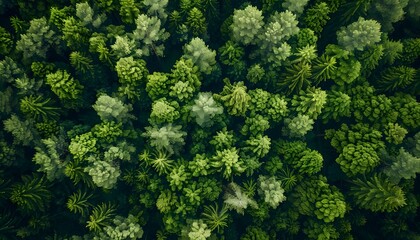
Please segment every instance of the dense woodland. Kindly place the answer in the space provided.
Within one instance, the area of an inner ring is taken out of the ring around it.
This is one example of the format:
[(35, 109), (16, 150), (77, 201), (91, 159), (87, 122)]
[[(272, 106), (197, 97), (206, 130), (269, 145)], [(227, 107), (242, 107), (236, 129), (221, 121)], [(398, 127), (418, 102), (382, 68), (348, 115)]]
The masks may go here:
[(124, 0), (0, 0), (0, 199), (0, 239), (61, 240), (189, 239), (193, 240), (362, 239), (420, 240), (420, 182), (416, 175), (420, 170), (420, 0)]

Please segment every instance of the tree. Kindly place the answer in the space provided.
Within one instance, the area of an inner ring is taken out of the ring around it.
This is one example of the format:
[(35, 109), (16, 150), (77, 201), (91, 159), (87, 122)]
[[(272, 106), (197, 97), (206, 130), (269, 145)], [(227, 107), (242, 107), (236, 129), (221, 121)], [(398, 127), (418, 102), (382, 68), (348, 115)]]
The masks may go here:
[(280, 203), (286, 200), (286, 196), (284, 196), (284, 190), (282, 187), (281, 182), (276, 180), (275, 177), (273, 177), (259, 176), (258, 180), (259, 186), (258, 193), (263, 197), (265, 202), (270, 206), (275, 209), (278, 207)]
[(317, 119), (318, 116), (321, 112), (327, 100), (327, 96), (326, 92), (319, 88), (312, 87), (305, 90), (305, 91), (301, 90), (298, 95), (294, 95), (292, 101), (292, 106), (294, 110), (300, 114), (306, 115), (313, 119)]
[(191, 40), (190, 43), (186, 44), (183, 48), (184, 49), (184, 53), (183, 58), (192, 60), (193, 64), (197, 66), (199, 70), (205, 74), (210, 74), (215, 68), (216, 61), (215, 59), (216, 53), (214, 50), (210, 50), (203, 40), (200, 38), (196, 37)]
[(221, 93), (219, 94), (214, 94), (215, 99), (221, 101), (227, 109), (229, 114), (239, 116), (244, 115), (248, 108), (251, 99), (248, 93), (246, 92), (247, 88), (243, 82), (237, 82), (232, 85), (229, 80), (226, 78), (223, 80), (225, 84)]
[(305, 7), (309, 1), (310, 0), (300, 0), (296, 1), (292, 0), (287, 0), (282, 3), (282, 7), (292, 12), (297, 14), (301, 14), (303, 11)]
[(45, 172), (46, 176), (49, 181), (53, 181), (60, 178), (64, 175), (64, 168), (66, 163), (61, 157), (57, 145), (60, 144), (58, 139), (54, 137), (54, 138), (43, 139), (40, 141), (44, 144), (43, 148), (39, 147), (35, 147), (36, 152), (32, 160), (37, 164), (41, 165), (38, 171)]
[(234, 40), (245, 45), (254, 44), (256, 43), (256, 37), (258, 36), (259, 32), (263, 25), (263, 19), (262, 12), (255, 7), (250, 5), (244, 9), (238, 10), (234, 10), (233, 21), (231, 26), (232, 32), (232, 36)]
[(4, 130), (10, 133), (11, 133), (14, 138), (14, 142), (18, 144), (22, 144), (24, 146), (28, 146), (32, 143), (36, 136), (36, 134), (33, 127), (33, 122), (29, 120), (21, 121), (19, 117), (14, 114), (12, 114), (10, 118), (3, 121), (4, 125)]
[(381, 25), (377, 21), (373, 20), (366, 20), (361, 17), (357, 20), (359, 21), (354, 22), (346, 27), (337, 32), (337, 36), (338, 44), (348, 51), (352, 51), (355, 49), (360, 51), (369, 46), (373, 46), (373, 45), (381, 40), (381, 29), (380, 31)]
[(48, 25), (47, 21), (44, 16), (43, 18), (34, 19), (30, 21), (30, 26), (28, 30), (25, 34), (22, 34), (20, 40), (17, 41), (16, 46), (16, 50), (23, 52), (24, 59), (28, 60), (32, 58), (38, 58), (45, 59), (50, 46), (55, 45), (53, 44), (58, 44), (58, 40), (55, 34), (56, 34)]
[(402, 179), (412, 179), (416, 177), (416, 173), (420, 173), (420, 158), (414, 156), (408, 152), (404, 148), (400, 148), (397, 156), (391, 158), (392, 161), (389, 166), (384, 169), (384, 172), (391, 182), (397, 184)]
[(39, 94), (36, 98), (34, 95), (29, 95), (31, 96), (26, 96), (22, 99), (21, 100), (20, 104), (20, 108), (23, 113), (36, 120), (39, 120), (41, 117), (43, 120), (56, 119), (59, 115), (59, 111), (58, 113), (59, 108), (57, 107), (52, 106), (50, 102), (52, 100), (49, 98), (45, 99), (41, 96)]
[(359, 179), (353, 180), (353, 185), (350, 190), (350, 194), (353, 198), (357, 206), (363, 209), (370, 210), (374, 212), (395, 212), (399, 208), (406, 205), (406, 200), (404, 191), (399, 187), (391, 182), (386, 178), (382, 175), (375, 174), (370, 178), (363, 180)]
[(52, 195), (48, 188), (45, 177), (41, 176), (34, 175), (32, 176), (24, 175), (21, 182), (16, 183), (11, 186), (10, 200), (20, 208), (21, 210), (26, 211), (34, 212), (41, 211), (45, 211), (48, 206), (51, 199)]
[(191, 117), (195, 117), (196, 123), (202, 127), (209, 127), (213, 124), (213, 120), (211, 119), (215, 117), (215, 116), (223, 113), (223, 107), (218, 104), (213, 98), (211, 94), (212, 93), (204, 92), (200, 92), (196, 100), (194, 100), (194, 104), (191, 109)]
[(103, 122), (104, 121), (111, 121), (113, 120), (119, 122), (123, 122), (128, 121), (128, 120), (133, 118), (133, 117), (129, 112), (132, 110), (131, 105), (127, 105), (117, 98), (114, 98), (109, 96), (105, 94), (101, 95), (100, 95), (95, 103), (92, 107), (97, 113)]
[(160, 27), (162, 23), (160, 19), (154, 16), (150, 17), (144, 14), (139, 14), (135, 20), (136, 28), (132, 33), (127, 36), (136, 41), (136, 54), (140, 56), (150, 56), (152, 52), (155, 56), (164, 56), (164, 46), (161, 42), (165, 41), (169, 37), (169, 33), (166, 32), (164, 28)]
[(239, 158), (238, 150), (234, 147), (233, 148), (227, 149), (226, 149), (222, 151), (217, 150), (216, 155), (212, 157), (212, 159), (211, 166), (217, 170), (218, 172), (223, 171), (223, 177), (227, 179), (232, 179), (234, 175), (238, 175), (244, 172), (246, 168), (243, 161)]
[(244, 210), (248, 208), (248, 206), (252, 207), (253, 208), (257, 208), (258, 206), (256, 202), (252, 199), (242, 192), (242, 190), (240, 186), (233, 182), (231, 182), (228, 186), (224, 195), (224, 202), (226, 205), (228, 209), (232, 209), (236, 211), (238, 213), (243, 215), (244, 214)]
[(64, 101), (69, 100), (77, 100), (80, 96), (82, 92), (83, 86), (76, 80), (65, 70), (58, 70), (54, 73), (51, 73), (46, 75), (46, 82), (49, 86), (50, 84), (51, 89), (60, 99)]
[(158, 124), (167, 123), (172, 123), (180, 117), (180, 114), (178, 110), (179, 109), (179, 105), (178, 103), (174, 101), (170, 102), (168, 101), (164, 98), (157, 100), (152, 103), (152, 110), (149, 118), (149, 122), (154, 125)]
[(183, 127), (179, 125), (166, 124), (165, 126), (159, 128), (155, 126), (151, 127), (145, 127), (146, 131), (141, 135), (150, 139), (150, 145), (154, 147), (160, 151), (164, 150), (171, 154), (179, 152), (180, 148), (185, 144), (184, 137), (188, 134), (180, 129)]
[(118, 178), (121, 174), (119, 167), (105, 161), (99, 160), (95, 160), (92, 165), (89, 166), (85, 168), (85, 172), (87, 172), (92, 178), (92, 179), (96, 186), (101, 187), (105, 189), (110, 189), (115, 188)]

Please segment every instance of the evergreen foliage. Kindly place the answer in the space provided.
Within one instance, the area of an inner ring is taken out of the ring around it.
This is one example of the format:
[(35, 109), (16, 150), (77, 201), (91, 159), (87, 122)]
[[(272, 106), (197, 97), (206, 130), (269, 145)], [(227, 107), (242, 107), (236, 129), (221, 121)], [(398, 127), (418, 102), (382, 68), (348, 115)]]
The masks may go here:
[(419, 235), (418, 191), (420, 164), (420, 83), (419, 0), (263, 0), (259, 1), (207, 0), (57, 0), (0, 0), (0, 117), (3, 127), (0, 132), (0, 239), (91, 240), (142, 239), (256, 240), (277, 239), (417, 239)]
[(353, 185), (351, 189), (350, 193), (353, 197), (357, 205), (361, 208), (369, 210), (375, 212), (395, 212), (399, 208), (406, 204), (406, 199), (404, 191), (396, 185), (390, 182), (385, 178), (381, 175), (376, 175), (376, 174), (370, 178), (365, 180), (357, 179), (353, 181)]

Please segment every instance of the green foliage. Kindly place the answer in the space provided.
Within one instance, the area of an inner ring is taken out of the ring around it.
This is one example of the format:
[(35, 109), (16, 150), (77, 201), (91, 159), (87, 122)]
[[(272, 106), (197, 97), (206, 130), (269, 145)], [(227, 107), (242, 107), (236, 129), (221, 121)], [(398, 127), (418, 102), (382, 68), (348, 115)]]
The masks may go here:
[(346, 211), (346, 204), (344, 200), (344, 195), (340, 192), (337, 190), (332, 190), (331, 192), (326, 194), (322, 194), (317, 200), (315, 204), (316, 210), (315, 209), (315, 214), (318, 219), (322, 220), (327, 223), (332, 222), (333, 222), (335, 218), (339, 218), (337, 217), (343, 218)]
[(164, 150), (171, 154), (178, 152), (185, 143), (183, 138), (188, 134), (181, 130), (183, 126), (177, 125), (168, 124), (159, 128), (155, 126), (151, 127), (151, 126), (144, 128), (147, 130), (141, 135), (150, 139), (150, 145), (154, 147), (159, 151)]
[(231, 182), (227, 187), (226, 191), (224, 195), (224, 202), (227, 208), (235, 210), (238, 214), (244, 214), (244, 210), (248, 208), (248, 206), (253, 207), (251, 208), (256, 208), (258, 207), (256, 202), (252, 199), (242, 192), (242, 190), (240, 186), (233, 182)]
[(232, 85), (227, 78), (223, 80), (225, 84), (221, 93), (219, 94), (214, 94), (215, 99), (222, 102), (227, 109), (230, 115), (239, 116), (244, 115), (248, 108), (250, 100), (251, 100), (249, 95), (247, 92), (247, 88), (243, 82), (237, 82)]
[(249, 135), (247, 134), (254, 136), (261, 134), (262, 134), (270, 127), (269, 122), (268, 120), (261, 115), (257, 114), (256, 116), (250, 117), (245, 120), (245, 124), (243, 126), (241, 130), (241, 133), (244, 135)]
[(206, 33), (207, 29), (206, 19), (205, 18), (203, 14), (198, 8), (194, 7), (189, 11), (187, 19), (187, 25), (193, 36), (200, 36)]
[(48, 188), (45, 178), (35, 175), (32, 176), (24, 175), (21, 182), (16, 183), (11, 186), (10, 198), (11, 202), (15, 204), (24, 212), (29, 211), (29, 212), (44, 211), (48, 208), (52, 195)]
[(200, 76), (197, 68), (190, 59), (186, 60), (182, 58), (177, 60), (173, 67), (169, 76), (171, 80), (169, 82), (174, 85), (170, 86), (170, 90), (169, 95), (176, 98), (181, 102), (190, 100), (193, 96), (199, 89), (201, 85)]
[(317, 118), (325, 104), (327, 100), (327, 93), (319, 88), (309, 88), (305, 91), (300, 90), (299, 95), (294, 95), (293, 99), (292, 100), (292, 108), (297, 112), (308, 116), (313, 119), (317, 119)]
[(59, 139), (52, 137), (54, 138), (43, 139), (40, 141), (44, 144), (44, 148), (39, 147), (35, 147), (36, 151), (37, 151), (33, 157), (33, 161), (37, 164), (41, 165), (38, 171), (45, 173), (48, 180), (51, 181), (61, 178), (64, 175), (63, 172), (66, 163), (60, 155), (58, 147), (59, 143)]
[(281, 89), (285, 89), (287, 94), (290, 94), (294, 92), (298, 92), (302, 89), (305, 89), (309, 84), (310, 86), (310, 78), (312, 74), (312, 70), (311, 66), (307, 63), (296, 63), (286, 68), (286, 70), (282, 75), (282, 79), (277, 83), (278, 85)]
[(310, 117), (306, 115), (298, 114), (298, 115), (291, 119), (287, 118), (284, 120), (285, 125), (288, 127), (284, 129), (286, 135), (288, 135), (291, 137), (302, 137), (308, 133), (309, 131), (313, 129), (314, 120), (310, 118)]
[(192, 222), (190, 231), (188, 233), (188, 238), (192, 240), (204, 240), (210, 237), (211, 233), (211, 230), (209, 230), (207, 224), (203, 223), (202, 219), (198, 221), (194, 221)]
[(194, 100), (194, 104), (191, 109), (191, 117), (195, 117), (196, 123), (202, 127), (209, 127), (213, 124), (213, 120), (211, 119), (215, 117), (215, 116), (223, 113), (223, 107), (220, 106), (213, 98), (211, 94), (211, 93), (206, 92), (204, 93), (200, 92), (196, 100)]
[(22, 121), (19, 117), (12, 113), (11, 117), (3, 121), (4, 125), (4, 130), (12, 134), (13, 135), (13, 139), (16, 144), (22, 144), (23, 146), (27, 146), (31, 144), (35, 137), (35, 133), (33, 129), (33, 125), (32, 121), (28, 120)]
[(245, 233), (241, 236), (240, 240), (258, 240), (256, 239), (263, 240), (269, 240), (270, 238), (268, 234), (262, 228), (254, 226), (251, 226), (246, 228)]
[(219, 172), (223, 170), (223, 177), (227, 179), (231, 179), (234, 175), (238, 175), (244, 172), (246, 168), (243, 161), (239, 158), (238, 151), (236, 148), (229, 148), (231, 149), (226, 149), (222, 151), (217, 150), (216, 155), (212, 157), (212, 159), (211, 166), (217, 169)]
[(216, 148), (216, 150), (222, 150), (224, 149), (233, 147), (236, 140), (234, 135), (232, 131), (227, 131), (227, 129), (225, 127), (222, 131), (218, 131), (214, 137), (213, 135), (213, 139), (208, 142)]
[(90, 33), (88, 28), (84, 26), (82, 22), (77, 20), (73, 17), (72, 16), (67, 18), (63, 21), (62, 33), (63, 33), (62, 39), (66, 42), (67, 46), (73, 50), (77, 50), (83, 47), (87, 46), (89, 38), (89, 33)]
[(389, 123), (384, 134), (386, 139), (389, 143), (392, 143), (397, 145), (402, 143), (405, 137), (408, 132), (406, 129), (398, 125), (398, 123), (392, 124), (394, 123)]
[(419, 45), (420, 41), (420, 38), (409, 38), (402, 41), (403, 47), (400, 59), (403, 62), (407, 64), (410, 64), (414, 62), (420, 55), (420, 49)]
[(51, 106), (50, 100), (49, 98), (44, 100), (42, 96), (35, 96), (31, 95), (29, 96), (25, 96), (20, 102), (20, 110), (25, 114), (31, 118), (38, 120), (41, 118), (44, 120), (55, 119), (59, 116), (58, 112), (59, 108)]
[(393, 30), (393, 24), (403, 19), (404, 19), (404, 9), (408, 4), (409, 1), (403, 0), (387, 0), (383, 1), (375, 1), (372, 5), (369, 12), (369, 16), (371, 16), (379, 22), (382, 26), (384, 31), (389, 32)]
[(120, 3), (119, 15), (120, 15), (123, 22), (128, 24), (133, 23), (136, 17), (139, 16), (140, 11), (136, 5), (136, 4), (135, 0), (121, 0)]
[(391, 165), (384, 169), (385, 174), (389, 179), (389, 180), (396, 184), (402, 179), (409, 179), (416, 178), (416, 173), (420, 172), (420, 158), (412, 155), (403, 148), (400, 148), (397, 156), (393, 157), (392, 156), (392, 160)]
[(282, 3), (282, 7), (289, 11), (290, 11), (297, 14), (301, 14), (303, 11), (305, 7), (309, 1), (310, 0), (300, 0), (296, 1), (292, 0), (287, 0), (283, 2)]
[(85, 217), (88, 214), (89, 208), (93, 205), (89, 202), (90, 198), (94, 195), (90, 194), (87, 194), (84, 190), (83, 192), (79, 189), (78, 191), (69, 196), (69, 197), (66, 204), (68, 210), (73, 213), (77, 213)]
[(118, 178), (121, 174), (120, 170), (118, 166), (113, 166), (113, 164), (108, 162), (99, 160), (95, 160), (92, 165), (85, 168), (85, 172), (88, 172), (96, 186), (101, 187), (105, 189), (110, 189), (115, 188)]
[(217, 232), (219, 232), (224, 228), (228, 226), (229, 214), (228, 216), (226, 205), (222, 205), (221, 209), (219, 211), (219, 207), (217, 203), (215, 203), (214, 206), (204, 206), (204, 210), (202, 214), (203, 220), (209, 227), (211, 231), (217, 229)]
[(320, 2), (313, 6), (307, 10), (303, 19), (305, 26), (314, 31), (318, 37), (320, 35), (324, 27), (330, 18), (329, 15), (331, 11), (328, 5), (324, 2)]
[(265, 71), (259, 64), (255, 64), (248, 68), (248, 72), (247, 73), (246, 78), (249, 82), (254, 83), (254, 84), (259, 82), (263, 80), (264, 79)]
[(350, 190), (350, 194), (354, 199), (355, 202), (358, 207), (375, 212), (395, 212), (399, 208), (405, 205), (406, 201), (405, 194), (401, 188), (396, 185), (392, 183), (386, 178), (381, 175), (374, 174), (371, 178), (363, 180), (357, 179), (353, 181), (353, 185)]
[(0, 113), (7, 114), (11, 113), (13, 105), (14, 105), (12, 102), (13, 90), (10, 86), (3, 91), (0, 91)]
[(92, 61), (90, 58), (85, 56), (81, 53), (77, 51), (70, 53), (70, 62), (71, 64), (78, 72), (85, 73), (93, 70)]
[(324, 108), (323, 109), (321, 116), (324, 122), (326, 122), (330, 120), (338, 120), (343, 117), (348, 117), (351, 115), (350, 106), (351, 102), (351, 98), (346, 94), (342, 92), (333, 90), (328, 93), (327, 94), (327, 100)]
[(169, 102), (164, 98), (157, 100), (152, 103), (152, 109), (149, 120), (150, 123), (153, 124), (172, 123), (180, 117), (180, 115), (177, 109), (179, 108), (179, 104), (175, 101)]
[(380, 76), (377, 84), (379, 89), (386, 91), (391, 91), (407, 89), (415, 80), (415, 75), (416, 77), (417, 70), (413, 68), (404, 66), (399, 66), (397, 67), (392, 67), (388, 68), (383, 71), (382, 72)]
[(128, 36), (132, 39), (137, 42), (136, 47), (136, 54), (140, 56), (150, 56), (152, 52), (155, 56), (164, 56), (164, 45), (160, 42), (165, 40), (170, 36), (161, 25), (163, 24), (160, 19), (154, 16), (149, 18), (146, 14), (141, 14), (135, 19), (136, 29)]
[(1, 27), (0, 28), (0, 54), (3, 55), (7, 55), (9, 52), (13, 44), (12, 36), (11, 35), (5, 28)]
[(343, 148), (342, 152), (336, 160), (336, 161), (340, 166), (341, 170), (349, 176), (354, 176), (358, 174), (364, 174), (368, 173), (374, 169), (379, 163), (380, 159), (377, 154), (374, 148), (370, 144), (366, 144), (360, 143), (362, 144), (348, 144)]
[(354, 22), (346, 27), (337, 32), (337, 38), (339, 45), (349, 51), (358, 50), (362, 50), (366, 47), (373, 45), (381, 40), (381, 29), (380, 31), (381, 25), (377, 21), (373, 20), (365, 20), (364, 18), (360, 17), (358, 21)]
[(77, 3), (76, 6), (76, 15), (83, 23), (83, 25), (91, 25), (96, 28), (100, 27), (101, 24), (106, 20), (106, 16), (104, 14), (98, 15), (95, 14), (93, 10), (89, 5), (89, 4), (85, 2), (86, 3)]
[(244, 148), (247, 149), (248, 149), (259, 158), (261, 158), (267, 155), (270, 150), (271, 143), (271, 139), (267, 136), (263, 136), (260, 134), (259, 134), (254, 137), (253, 136), (245, 142), (248, 145)]
[(65, 70), (58, 70), (54, 73), (51, 73), (46, 75), (46, 83), (50, 86), (52, 91), (62, 100), (64, 101), (69, 100), (77, 100), (80, 96), (82, 92), (83, 86), (76, 80)]
[(416, 12), (418, 0), (285, 0), (238, 1), (228, 0), (69, 0), (0, 0), (0, 62), (0, 117), (4, 125), (0, 135), (0, 239), (88, 239), (99, 240), (132, 239), (262, 239), (414, 239), (417, 235), (417, 174), (420, 170), (420, 117), (418, 60), (420, 52), (417, 24), (420, 15)]
[(382, 133), (366, 124), (359, 124), (361, 123), (349, 126), (346, 124), (342, 124), (338, 130), (330, 129), (325, 131), (325, 139), (331, 139), (331, 144), (338, 152), (342, 152), (344, 147), (350, 144), (357, 145), (361, 144), (362, 145), (365, 143), (369, 143), (370, 147), (374, 148), (374, 150), (378, 150), (384, 148), (384, 143), (382, 140)]
[(398, 114), (392, 106), (392, 102), (390, 98), (389, 98), (384, 95), (374, 95), (375, 89), (367, 84), (355, 86), (348, 90), (348, 95), (352, 98), (351, 105), (351, 110), (357, 122), (370, 122), (375, 124), (386, 123), (384, 124), (396, 122)]
[(398, 113), (398, 122), (402, 124), (402, 127), (409, 129), (414, 129), (419, 128), (420, 124), (418, 120), (420, 116), (420, 103), (416, 101), (417, 100), (410, 95), (401, 93), (398, 93), (394, 95), (396, 96), (391, 97), (392, 102), (393, 106), (392, 106)]
[(120, 58), (117, 63), (115, 67), (118, 75), (118, 79), (121, 85), (118, 89), (121, 94), (128, 97), (129, 99), (140, 98), (139, 92), (139, 88), (144, 85), (146, 81), (146, 77), (148, 74), (148, 70), (147, 70), (145, 61), (141, 60), (136, 60), (132, 57), (128, 57), (124, 58)]
[(133, 118), (133, 116), (129, 113), (132, 109), (131, 105), (127, 105), (117, 98), (114, 98), (104, 94), (100, 95), (95, 103), (92, 107), (97, 113), (103, 122), (104, 121), (112, 121), (123, 122)]
[(306, 222), (305, 221), (305, 225), (303, 231), (307, 236), (310, 239), (321, 239), (326, 240), (339, 239), (339, 234), (335, 227), (331, 224), (326, 223), (322, 223), (318, 221), (314, 220), (310, 220)]
[(245, 9), (237, 10), (239, 9), (234, 9), (233, 20), (231, 27), (232, 31), (232, 36), (235, 41), (241, 43), (245, 45), (254, 44), (256, 43), (256, 39), (264, 23), (262, 13), (259, 9), (253, 6), (249, 5)]
[(7, 56), (2, 60), (0, 62), (0, 73), (2, 77), (2, 82), (5, 82), (12, 83), (15, 79), (23, 76), (24, 72), (22, 69), (20, 69), (16, 62), (11, 58)]
[(276, 180), (275, 177), (271, 177), (261, 176), (258, 179), (259, 186), (258, 193), (264, 198), (264, 202), (268, 203), (269, 206), (275, 209), (278, 207), (280, 203), (286, 200), (286, 196), (284, 196), (284, 190), (281, 185), (281, 182)]
[(25, 59), (38, 58), (45, 59), (50, 46), (56, 44), (58, 44), (58, 40), (55, 35), (55, 31), (51, 30), (47, 23), (47, 21), (44, 16), (44, 18), (34, 19), (30, 21), (30, 27), (26, 33), (21, 35), (21, 39), (16, 42), (16, 50), (23, 52), (23, 58)]
[(156, 100), (169, 94), (169, 85), (172, 81), (168, 80), (168, 75), (160, 72), (154, 72), (154, 73), (147, 76), (147, 78), (146, 91), (148, 95), (152, 100)]
[(143, 235), (144, 231), (143, 230), (139, 224), (139, 220), (134, 216), (130, 214), (129, 214), (127, 218), (125, 218), (121, 216), (115, 216), (113, 220), (112, 221), (113, 226), (107, 226), (103, 229), (106, 235), (109, 239), (122, 240), (130, 239), (131, 240), (141, 239)]
[(236, 43), (230, 40), (229, 40), (221, 47), (220, 47), (218, 51), (220, 56), (219, 57), (222, 63), (226, 65), (230, 65), (232, 66), (236, 64), (241, 61), (244, 55), (244, 49), (241, 47)]
[(216, 53), (214, 50), (210, 50), (203, 40), (201, 38), (195, 37), (197, 38), (194, 38), (187, 44), (183, 47), (184, 51), (184, 53), (183, 58), (187, 59), (191, 59), (194, 65), (198, 67), (199, 71), (204, 73), (205, 74), (210, 74), (215, 68), (216, 61), (215, 59)]
[(89, 219), (86, 226), (89, 230), (93, 231), (98, 232), (107, 227), (110, 226), (113, 216), (114, 218), (115, 212), (115, 206), (109, 203), (102, 203), (100, 204), (95, 206), (91, 212)]

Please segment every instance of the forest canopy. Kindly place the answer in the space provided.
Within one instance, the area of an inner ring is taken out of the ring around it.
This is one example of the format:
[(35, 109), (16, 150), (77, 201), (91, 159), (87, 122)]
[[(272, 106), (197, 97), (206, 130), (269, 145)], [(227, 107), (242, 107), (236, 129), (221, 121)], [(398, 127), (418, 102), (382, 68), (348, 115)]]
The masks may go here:
[(177, 239), (194, 240), (252, 240), (303, 239), (329, 240), (374, 239), (410, 240), (420, 239), (420, 181), (420, 5), (418, 0), (255, 0), (0, 0), (0, 239), (93, 240)]

